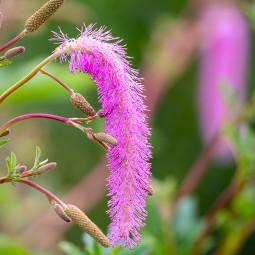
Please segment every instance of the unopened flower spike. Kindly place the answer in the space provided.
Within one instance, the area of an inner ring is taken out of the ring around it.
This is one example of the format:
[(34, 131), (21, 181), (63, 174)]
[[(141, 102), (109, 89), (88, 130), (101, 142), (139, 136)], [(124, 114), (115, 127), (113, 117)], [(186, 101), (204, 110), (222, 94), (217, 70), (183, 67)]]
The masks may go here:
[(92, 106), (88, 103), (86, 99), (79, 93), (75, 93), (71, 95), (70, 100), (75, 107), (80, 111), (90, 116), (94, 116), (96, 113)]
[(62, 5), (64, 2), (64, 0), (50, 0), (37, 11), (30, 17), (26, 20), (25, 25), (26, 30), (30, 32), (34, 32), (35, 31), (47, 21)]
[(150, 173), (150, 165), (149, 160), (151, 157), (150, 145), (147, 137), (151, 134), (147, 124), (146, 107), (144, 104), (143, 88), (140, 77), (138, 79), (138, 71), (131, 68), (126, 53), (125, 48), (119, 44), (122, 41), (112, 36), (109, 30), (107, 32), (105, 27), (93, 30), (94, 25), (84, 26), (78, 39), (70, 39), (60, 30), (60, 35), (54, 32), (55, 38), (53, 40), (60, 41), (60, 46), (56, 48), (55, 52), (67, 51), (59, 57), (61, 62), (66, 61), (70, 55), (69, 68), (71, 72), (75, 73), (75, 70), (90, 74), (96, 84), (99, 97), (99, 101), (102, 105), (102, 111), (105, 117), (105, 132), (119, 141), (117, 146), (110, 145), (107, 155), (110, 174), (108, 179), (108, 195), (112, 197), (108, 203), (109, 209), (108, 213), (112, 221), (110, 225), (109, 234), (109, 238), (113, 246), (119, 243), (122, 246), (128, 246), (132, 249), (140, 240), (140, 229), (145, 225), (144, 221), (147, 217), (145, 198), (148, 196), (147, 191)]
[(64, 209), (64, 212), (81, 228), (97, 241), (99, 243), (103, 246), (106, 247), (110, 247), (110, 242), (108, 239), (94, 223), (78, 208), (76, 206), (68, 204)]
[(10, 59), (13, 58), (22, 53), (26, 50), (25, 49), (23, 46), (17, 46), (19, 47), (15, 47), (8, 50), (4, 55), (4, 56), (6, 59)]

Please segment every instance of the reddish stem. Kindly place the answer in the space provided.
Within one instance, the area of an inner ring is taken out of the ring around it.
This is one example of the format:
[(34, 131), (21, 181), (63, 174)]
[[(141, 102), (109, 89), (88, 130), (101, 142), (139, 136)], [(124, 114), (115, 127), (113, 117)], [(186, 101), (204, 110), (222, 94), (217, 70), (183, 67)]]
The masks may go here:
[(28, 114), (19, 116), (11, 120), (6, 123), (1, 127), (0, 128), (0, 134), (1, 134), (8, 128), (14, 124), (18, 122), (26, 119), (35, 118), (45, 118), (52, 119), (63, 122), (67, 124), (72, 125), (72, 121), (69, 120), (69, 119), (55, 115), (40, 113), (35, 113), (31, 114)]
[(20, 34), (10, 41), (4, 45), (0, 48), (0, 53), (8, 48), (17, 42), (25, 36), (28, 32), (26, 29), (24, 30), (23, 30)]
[(74, 94), (74, 90), (71, 89), (66, 85), (54, 76), (46, 71), (42, 69), (40, 71), (41, 73), (46, 75), (52, 78), (53, 79), (66, 89), (70, 94)]
[(66, 207), (66, 204), (64, 203), (57, 197), (50, 192), (39, 185), (29, 180), (23, 179), (19, 179), (21, 180), (15, 180), (15, 182), (21, 182), (26, 184), (36, 189), (44, 194), (48, 197), (52, 198), (55, 201), (60, 205), (63, 207)]

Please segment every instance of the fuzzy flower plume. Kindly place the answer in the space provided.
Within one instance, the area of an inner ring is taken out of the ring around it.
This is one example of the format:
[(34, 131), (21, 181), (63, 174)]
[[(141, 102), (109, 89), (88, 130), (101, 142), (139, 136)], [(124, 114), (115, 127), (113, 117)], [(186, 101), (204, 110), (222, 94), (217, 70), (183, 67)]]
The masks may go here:
[(110, 32), (105, 30), (105, 26), (93, 31), (93, 25), (85, 26), (77, 39), (70, 39), (61, 32), (61, 34), (54, 33), (57, 40), (62, 41), (61, 45), (56, 49), (56, 51), (68, 48), (68, 52), (61, 55), (60, 60), (65, 62), (70, 54), (69, 66), (70, 71), (74, 73), (76, 69), (79, 71), (90, 74), (97, 86), (99, 98), (105, 117), (105, 132), (116, 138), (118, 142), (118, 146), (110, 146), (107, 156), (109, 164), (108, 165), (110, 173), (108, 180), (108, 195), (112, 197), (108, 203), (109, 209), (108, 213), (112, 221), (110, 227), (109, 238), (113, 246), (118, 243), (122, 246), (128, 246), (132, 249), (140, 240), (139, 229), (145, 225), (143, 222), (147, 216), (145, 199), (147, 196), (147, 190), (149, 186), (150, 166), (149, 160), (151, 157), (150, 145), (148, 142), (148, 138), (150, 131), (146, 122), (147, 118), (145, 114), (146, 108), (144, 104), (143, 87), (137, 71), (131, 68), (124, 47), (118, 44), (122, 41), (117, 38), (113, 38)]

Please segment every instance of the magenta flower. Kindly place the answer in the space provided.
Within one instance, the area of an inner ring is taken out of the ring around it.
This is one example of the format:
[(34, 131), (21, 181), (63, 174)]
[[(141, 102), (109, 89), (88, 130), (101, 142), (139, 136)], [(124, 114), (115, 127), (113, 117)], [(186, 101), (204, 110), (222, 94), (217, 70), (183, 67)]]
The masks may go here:
[(143, 222), (147, 216), (145, 198), (148, 196), (146, 191), (149, 185), (150, 167), (149, 159), (151, 158), (150, 144), (148, 142), (148, 138), (150, 131), (146, 122), (147, 118), (145, 114), (146, 108), (144, 104), (143, 87), (137, 71), (131, 68), (124, 47), (119, 45), (120, 40), (112, 37), (110, 31), (105, 31), (105, 26), (93, 31), (93, 25), (90, 25), (82, 30), (80, 36), (76, 39), (70, 39), (62, 33), (59, 35), (55, 33), (56, 39), (64, 42), (55, 51), (67, 48), (68, 52), (60, 56), (60, 61), (66, 61), (69, 54), (70, 56), (69, 70), (74, 73), (76, 69), (84, 72), (90, 74), (97, 85), (99, 98), (99, 102), (102, 103), (102, 108), (106, 116), (105, 121), (105, 132), (116, 138), (118, 142), (118, 146), (111, 146), (107, 154), (110, 173), (108, 180), (109, 195), (111, 198), (108, 204), (110, 208), (108, 212), (111, 219), (109, 237), (113, 246), (118, 243), (122, 246), (128, 246), (132, 249), (140, 240), (139, 229), (145, 225)]
[[(233, 5), (222, 3), (207, 5), (203, 11), (200, 19), (201, 31), (201, 37), (199, 79), (199, 108), (201, 128), (204, 141), (207, 143), (219, 132), (227, 120), (237, 114), (238, 110), (245, 99), (246, 95), (246, 83), (247, 69), (249, 50), (249, 30), (248, 25), (245, 19), (238, 9)], [(221, 87), (222, 83), (230, 86), (233, 91), (237, 94), (237, 102), (235, 109), (229, 109), (223, 95)], [(231, 144), (225, 141), (221, 143), (217, 152), (218, 159), (227, 160), (232, 158), (231, 154), (232, 148)]]

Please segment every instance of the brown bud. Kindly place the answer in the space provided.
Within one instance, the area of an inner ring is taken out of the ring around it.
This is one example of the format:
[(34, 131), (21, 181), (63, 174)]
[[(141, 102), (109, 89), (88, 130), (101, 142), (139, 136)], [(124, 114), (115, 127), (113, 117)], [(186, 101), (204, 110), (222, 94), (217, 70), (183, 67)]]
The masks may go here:
[(64, 211), (62, 207), (58, 204), (56, 204), (53, 206), (54, 210), (58, 216), (62, 219), (67, 222), (71, 222), (71, 220), (68, 216)]
[(153, 187), (150, 185), (149, 185), (146, 191), (148, 192), (146, 193), (150, 196), (152, 196), (154, 193)]
[(99, 243), (103, 246), (106, 247), (110, 247), (110, 245), (111, 245), (109, 240), (95, 224), (83, 213), (80, 209), (73, 205), (67, 205), (67, 206), (64, 210), (67, 215), (80, 227), (92, 237)]
[(118, 144), (118, 142), (115, 138), (108, 134), (104, 133), (97, 133), (93, 136), (100, 141), (102, 141), (106, 143), (111, 144), (115, 146), (119, 145)]
[(62, 5), (64, 2), (64, 0), (50, 0), (31, 16), (26, 20), (25, 26), (26, 30), (30, 32), (34, 32), (35, 31), (47, 21)]
[(40, 175), (41, 175), (51, 170), (56, 167), (57, 163), (56, 165), (56, 162), (52, 162), (50, 163), (49, 163), (38, 168), (33, 174)]
[(36, 170), (35, 171), (31, 170), (32, 171), (23, 172), (23, 174), (21, 174), (21, 177), (27, 177), (37, 175), (41, 175), (51, 170), (56, 167), (57, 164), (54, 162), (50, 162), (52, 163), (49, 163), (40, 167)]
[(92, 106), (88, 103), (86, 99), (79, 93), (75, 93), (71, 96), (70, 100), (75, 107), (80, 111), (90, 116), (94, 116), (96, 113)]
[(15, 47), (8, 50), (4, 55), (4, 56), (6, 59), (10, 59), (17, 56), (18, 55), (24, 52), (25, 50), (26, 49), (22, 46), (17, 46), (19, 47)]
[(103, 118), (107, 116), (107, 115), (103, 109), (102, 109), (97, 112), (97, 116), (100, 118)]
[(1, 137), (9, 135), (10, 131), (10, 129), (6, 129), (0, 136)]
[(15, 171), (17, 174), (21, 174), (27, 170), (27, 168), (24, 164), (23, 166), (21, 166)]

